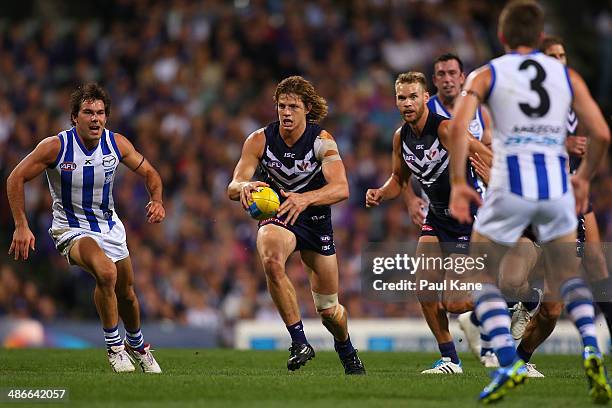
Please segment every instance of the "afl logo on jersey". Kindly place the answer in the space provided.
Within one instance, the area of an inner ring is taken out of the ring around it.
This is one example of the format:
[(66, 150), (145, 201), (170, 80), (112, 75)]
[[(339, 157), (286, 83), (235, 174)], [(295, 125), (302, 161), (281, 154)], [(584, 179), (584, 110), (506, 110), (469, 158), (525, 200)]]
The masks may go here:
[(278, 161), (274, 160), (267, 162), (267, 166), (274, 169), (281, 169), (282, 167), (282, 163)]
[(407, 163), (414, 162), (417, 160), (415, 155), (411, 154), (406, 154), (404, 153), (403, 155), (404, 159)]
[(75, 163), (71, 162), (64, 162), (60, 164), (60, 170), (65, 171), (72, 171), (76, 170), (77, 166)]
[(109, 167), (113, 166), (116, 162), (116, 157), (111, 155), (107, 156), (104, 156), (102, 160), (102, 163), (104, 167)]

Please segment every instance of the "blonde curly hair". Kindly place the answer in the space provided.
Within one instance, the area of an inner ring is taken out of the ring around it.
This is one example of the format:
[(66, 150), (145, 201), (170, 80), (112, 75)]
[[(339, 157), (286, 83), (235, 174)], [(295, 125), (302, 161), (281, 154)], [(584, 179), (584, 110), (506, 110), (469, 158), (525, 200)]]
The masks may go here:
[(309, 108), (310, 112), (306, 115), (309, 122), (317, 123), (320, 121), (327, 115), (328, 111), (327, 101), (317, 93), (313, 85), (307, 80), (300, 76), (292, 76), (282, 80), (278, 85), (275, 92), (274, 99), (275, 104), (278, 104), (279, 97), (283, 94), (287, 95), (292, 94), (297, 95), (302, 101), (307, 109)]

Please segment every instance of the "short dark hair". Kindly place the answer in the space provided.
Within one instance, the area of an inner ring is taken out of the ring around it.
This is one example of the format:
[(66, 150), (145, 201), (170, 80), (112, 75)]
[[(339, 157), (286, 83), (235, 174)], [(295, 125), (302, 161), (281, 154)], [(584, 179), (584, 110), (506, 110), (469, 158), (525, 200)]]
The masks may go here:
[(565, 46), (564, 42), (561, 37), (552, 35), (547, 35), (541, 40), (540, 45), (539, 47), (540, 51), (545, 52), (545, 50), (554, 45), (560, 45), (564, 48), (566, 47)]
[(412, 83), (416, 83), (420, 84), (425, 92), (427, 92), (427, 81), (425, 76), (423, 73), (415, 71), (408, 72), (399, 74), (395, 82), (396, 87), (403, 83), (411, 84)]
[(534, 0), (519, 0), (511, 2), (505, 6), (500, 15), (499, 20), (499, 30), (503, 36), (504, 40), (511, 49), (515, 49), (519, 46), (525, 46), (535, 48), (539, 47), (539, 40), (544, 27), (544, 14), (542, 9)]
[(452, 60), (456, 60), (458, 63), (461, 72), (464, 72), (464, 66), (462, 60), (456, 54), (450, 53), (445, 53), (436, 58), (433, 65), (434, 67), (434, 73), (435, 71), (435, 65), (440, 62), (444, 62)]
[(310, 108), (310, 111), (307, 115), (307, 121), (317, 123), (327, 115), (328, 111), (327, 101), (317, 93), (313, 85), (307, 80), (300, 76), (292, 76), (282, 80), (278, 85), (275, 92), (274, 99), (275, 104), (278, 104), (278, 101), (281, 94), (296, 94), (302, 101), (306, 108)]
[(88, 101), (99, 100), (103, 101), (106, 116), (109, 117), (111, 110), (111, 100), (108, 94), (103, 87), (96, 83), (92, 82), (78, 86), (73, 92), (70, 97), (71, 111), (71, 122), (74, 127), (76, 123), (74, 119), (77, 116), (83, 102)]

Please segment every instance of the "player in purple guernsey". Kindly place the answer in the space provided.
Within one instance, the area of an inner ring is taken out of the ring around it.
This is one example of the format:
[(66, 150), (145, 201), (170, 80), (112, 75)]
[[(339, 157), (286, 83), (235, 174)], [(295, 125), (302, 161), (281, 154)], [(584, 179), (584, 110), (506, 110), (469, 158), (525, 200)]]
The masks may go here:
[[(135, 370), (132, 361), (137, 362), (145, 373), (162, 373), (150, 350), (150, 346), (145, 343), (140, 328), (139, 304), (134, 289), (134, 274), (126, 243), (125, 230), (113, 207), (112, 190), (115, 171), (120, 162), (144, 178), (151, 199), (146, 206), (148, 222), (157, 224), (165, 218), (165, 212), (162, 202), (162, 182), (158, 173), (125, 136), (106, 130), (106, 123), (110, 113), (111, 101), (105, 90), (95, 83), (89, 83), (76, 89), (71, 96), (71, 119), (73, 127), (55, 136), (47, 137), (17, 165), (7, 180), (7, 192), (15, 224), (15, 229), (9, 253), (14, 253), (15, 260), (28, 258), (29, 250), (35, 250), (35, 238), (28, 226), (25, 210), (24, 184), (46, 171), (53, 202), (53, 222), (49, 231), (59, 252), (72, 264), (77, 265), (92, 274), (96, 281), (94, 301), (102, 323), (109, 361), (114, 372), (129, 372)], [(126, 331), (125, 342), (120, 336), (118, 326), (120, 316)]]
[[(351, 342), (347, 325), (348, 313), (338, 299), (338, 267), (332, 229), (330, 206), (346, 199), (349, 193), (345, 169), (333, 136), (316, 124), (327, 115), (327, 103), (315, 90), (311, 83), (299, 76), (292, 76), (281, 81), (277, 86), (274, 98), (279, 120), (254, 132), (247, 138), (227, 191), (231, 200), (240, 201), (246, 211), (253, 191), (262, 186), (268, 186), (276, 191), (282, 201), (276, 216), (260, 222), (257, 238), (257, 249), (262, 262), (270, 294), (291, 337), (290, 355), (286, 367), (293, 372), (315, 357), (315, 351), (306, 338), (294, 287), (285, 271), (285, 264), (293, 252), (299, 251), (304, 266), (309, 275), (315, 308), (327, 330), (333, 335), (335, 348), (347, 375), (365, 375), (365, 368)], [(263, 174), (263, 181), (251, 181), (258, 166)]]

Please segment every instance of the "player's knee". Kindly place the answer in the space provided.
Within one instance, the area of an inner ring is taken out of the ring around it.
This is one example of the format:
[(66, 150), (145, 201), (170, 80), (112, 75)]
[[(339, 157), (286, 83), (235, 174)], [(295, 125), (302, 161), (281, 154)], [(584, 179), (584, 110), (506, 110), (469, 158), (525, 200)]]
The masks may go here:
[(523, 282), (507, 280), (502, 280), (500, 283), (500, 289), (504, 296), (510, 299), (521, 299), (526, 286), (528, 290), (529, 286)]
[(584, 254), (583, 260), (582, 260), (586, 277), (589, 282), (595, 282), (604, 279), (608, 277), (608, 270), (607, 272), (605, 257), (601, 251), (597, 251), (591, 250), (587, 247)]
[(547, 321), (557, 321), (559, 318), (563, 310), (563, 303), (557, 302), (544, 302), (541, 306), (539, 312), (540, 318)]
[(262, 257), (263, 268), (268, 279), (273, 282), (277, 282), (285, 278), (285, 267), (283, 259), (278, 255), (274, 254), (272, 255), (267, 255)]
[(121, 287), (117, 286), (115, 290), (116, 294), (117, 297), (123, 300), (132, 301), (136, 299), (136, 295), (135, 293), (134, 286), (132, 285), (126, 285), (128, 286)]
[(96, 268), (95, 273), (97, 285), (103, 287), (109, 287), (114, 288), (117, 280), (117, 270), (115, 264), (109, 260), (108, 262), (104, 262)]
[(324, 322), (333, 322), (341, 320), (343, 316), (344, 312), (344, 308), (338, 301), (338, 294), (325, 295), (312, 292), (314, 302), (317, 312), (321, 317)]
[(472, 310), (472, 302), (467, 299), (451, 299), (443, 301), (443, 305), (446, 311), (452, 313), (461, 314)]

